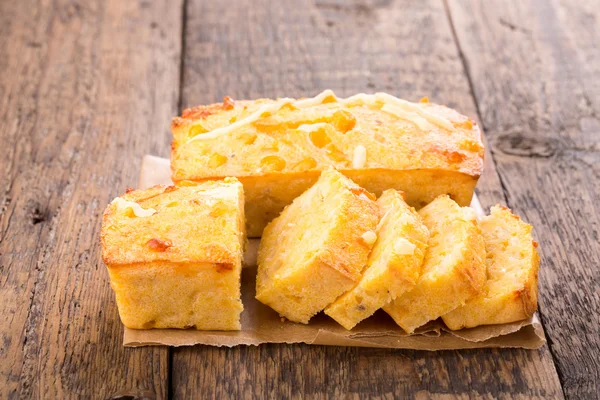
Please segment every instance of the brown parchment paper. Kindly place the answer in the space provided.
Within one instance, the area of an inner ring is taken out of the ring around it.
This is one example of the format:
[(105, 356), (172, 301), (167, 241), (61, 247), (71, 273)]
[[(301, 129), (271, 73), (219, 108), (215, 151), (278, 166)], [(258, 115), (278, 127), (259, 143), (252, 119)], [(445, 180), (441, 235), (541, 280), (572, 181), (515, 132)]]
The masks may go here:
[[(250, 239), (248, 249), (243, 259), (247, 266), (242, 273), (242, 298), (244, 309), (241, 318), (242, 331), (203, 331), (168, 329), (136, 330), (125, 328), (124, 335), (124, 345), (133, 347), (151, 345), (182, 346), (200, 344), (218, 346), (259, 345), (263, 343), (303, 343), (317, 345), (324, 345), (431, 350), (458, 349), (494, 347), (512, 347), (530, 349), (537, 349), (545, 343), (545, 337), (537, 313), (530, 319), (509, 324), (484, 326), (456, 331), (449, 331), (441, 321), (434, 321), (420, 328), (413, 335), (408, 335), (384, 312), (380, 310), (350, 331), (346, 330), (334, 321), (322, 313), (314, 317), (308, 325), (298, 324), (281, 319), (276, 312), (254, 299), (255, 293), (256, 255), (259, 239)], [(143, 158), (139, 187), (145, 188), (158, 184), (171, 184), (169, 160), (148, 155)], [(475, 196), (472, 205), (480, 217), (484, 211)]]

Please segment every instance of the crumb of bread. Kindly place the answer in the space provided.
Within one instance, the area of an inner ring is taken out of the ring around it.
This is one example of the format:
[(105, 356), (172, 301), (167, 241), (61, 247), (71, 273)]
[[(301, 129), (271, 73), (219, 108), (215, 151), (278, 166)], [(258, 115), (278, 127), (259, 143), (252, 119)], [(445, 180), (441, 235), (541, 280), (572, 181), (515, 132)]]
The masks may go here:
[(480, 293), (487, 279), (485, 261), (486, 253), (481, 228), (468, 207), (461, 207), (446, 195), (442, 195), (418, 212), (430, 233), (427, 250), (423, 263), (422, 274), (414, 288), (382, 308), (408, 333), (412, 333), (417, 328), (430, 321), (438, 318), (461, 306)]
[(377, 201), (382, 217), (377, 227), (377, 239), (371, 252), (361, 280), (350, 290), (345, 293), (325, 309), (325, 313), (334, 319), (348, 330), (400, 295), (412, 289), (420, 276), (422, 263), (427, 245), (429, 233), (418, 213), (411, 207), (406, 204), (401, 193), (392, 189), (385, 191)]
[[(322, 172), (319, 179), (312, 187), (297, 198), (276, 218), (265, 229), (260, 244), (258, 256), (258, 269), (256, 285), (256, 299), (272, 308), (282, 316), (294, 322), (307, 323), (311, 317), (323, 309), (351, 287), (359, 280), (376, 237), (374, 231), (378, 222), (379, 212), (374, 196), (334, 169)], [(370, 244), (363, 240), (364, 233), (369, 231), (371, 237)]]
[(488, 275), (488, 279), (484, 287), (479, 295), (462, 306), (443, 316), (443, 320), (450, 329), (455, 330), (483, 325), (508, 323), (530, 318), (537, 308), (539, 255), (532, 237), (532, 226), (526, 223), (512, 213), (510, 209), (498, 206), (493, 206), (490, 215), (482, 218), (481, 224), (486, 251), (486, 260)]

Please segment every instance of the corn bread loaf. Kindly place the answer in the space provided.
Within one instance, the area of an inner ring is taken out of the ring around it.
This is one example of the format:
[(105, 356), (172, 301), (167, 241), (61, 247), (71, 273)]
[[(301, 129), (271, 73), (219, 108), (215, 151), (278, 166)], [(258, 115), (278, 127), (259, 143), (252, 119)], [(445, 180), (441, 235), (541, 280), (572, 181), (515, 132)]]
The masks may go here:
[(539, 262), (539, 256), (536, 248), (538, 244), (532, 240), (532, 226), (524, 222), (507, 208), (496, 206), (491, 208), (491, 215), (483, 218), (481, 224), (487, 256), (486, 258), (488, 275), (488, 279), (481, 293), (464, 305), (443, 316), (443, 320), (450, 329), (455, 330), (483, 325), (508, 323), (530, 318), (537, 308), (537, 278)]
[(308, 323), (309, 319), (358, 282), (374, 243), (374, 232), (379, 219), (379, 212), (374, 196), (335, 170), (327, 170), (322, 173), (317, 183), (296, 199), (276, 218), (265, 228), (258, 251), (258, 269), (256, 285), (256, 299), (272, 308), (291, 321)]
[(385, 191), (377, 201), (382, 217), (377, 227), (375, 244), (368, 259), (367, 266), (362, 278), (356, 286), (341, 296), (325, 309), (325, 313), (349, 330), (383, 306), (392, 300), (413, 288), (419, 278), (422, 264), (429, 237), (429, 232), (416, 211), (405, 203), (402, 194), (392, 189)]
[(137, 329), (162, 328), (195, 328), (201, 330), (240, 330), (240, 314), (243, 308), (240, 298), (240, 284), (242, 253), (245, 243), (243, 186), (234, 178), (228, 178), (223, 181), (211, 181), (184, 187), (158, 186), (145, 190), (135, 190), (115, 199), (104, 212), (101, 236), (103, 259), (108, 268), (111, 284), (114, 290), (121, 319), (126, 327)]
[(459, 206), (446, 195), (442, 195), (418, 212), (429, 230), (430, 235), (422, 269), (422, 274), (413, 290), (397, 298), (382, 308), (408, 333), (413, 333), (415, 329), (463, 305), (478, 294), (486, 282), (485, 248), (482, 234), (473, 209)]
[(227, 97), (222, 104), (195, 107), (184, 111), (181, 117), (174, 118), (172, 125), (173, 139), (171, 157), (172, 178), (175, 183), (184, 180), (200, 181), (235, 175), (245, 187), (247, 227), (249, 237), (261, 236), (263, 228), (287, 205), (316, 182), (322, 170), (333, 166), (360, 186), (377, 195), (390, 188), (405, 191), (408, 205), (421, 208), (441, 194), (449, 194), (459, 205), (468, 206), (481, 171), (484, 150), (479, 129), (472, 120), (448, 108), (427, 102), (412, 103), (381, 92), (373, 95), (360, 94), (344, 99), (336, 97), (332, 91), (327, 90), (313, 98), (297, 100), (286, 98), (276, 100), (234, 101)]

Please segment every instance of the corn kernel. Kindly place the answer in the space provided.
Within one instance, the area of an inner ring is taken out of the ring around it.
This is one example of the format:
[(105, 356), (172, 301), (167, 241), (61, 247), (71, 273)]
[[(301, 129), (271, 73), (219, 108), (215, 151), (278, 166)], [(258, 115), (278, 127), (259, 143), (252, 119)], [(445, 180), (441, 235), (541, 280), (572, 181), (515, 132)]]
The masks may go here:
[(198, 184), (199, 183), (189, 180), (182, 180), (177, 183), (178, 186), (186, 187), (193, 186), (197, 186)]
[(328, 156), (335, 161), (340, 162), (347, 161), (347, 159), (344, 153), (336, 146), (332, 144), (330, 144), (326, 146), (326, 150), (327, 156)]
[(215, 218), (225, 214), (227, 211), (227, 206), (222, 202), (217, 202), (213, 207), (213, 208), (209, 213), (210, 216)]
[(286, 165), (286, 161), (280, 157), (276, 156), (268, 156), (261, 159), (261, 168), (263, 168), (263, 170), (270, 171), (280, 171), (284, 169)]
[(326, 133), (324, 128), (320, 128), (318, 129), (309, 133), (309, 138), (311, 142), (314, 146), (318, 148), (322, 148), (331, 143), (331, 141), (330, 137)]
[(317, 164), (316, 160), (312, 157), (308, 157), (294, 165), (293, 169), (295, 170), (302, 171), (312, 170), (312, 169), (316, 168)]
[(228, 159), (227, 157), (217, 153), (213, 153), (209, 159), (208, 166), (211, 168), (216, 168), (226, 163)]
[(206, 133), (207, 131), (202, 125), (198, 124), (196, 124), (190, 128), (189, 133), (190, 137), (194, 137), (200, 134)]
[(466, 139), (459, 142), (459, 147), (464, 150), (470, 151), (477, 152), (481, 149), (481, 147), (479, 143), (471, 139)]
[(333, 116), (332, 124), (335, 128), (343, 133), (345, 133), (354, 128), (356, 124), (356, 118), (350, 112), (343, 110), (339, 110), (334, 113)]
[(238, 137), (244, 144), (249, 145), (253, 144), (256, 140), (257, 139), (257, 135), (253, 133), (242, 133), (238, 135)]

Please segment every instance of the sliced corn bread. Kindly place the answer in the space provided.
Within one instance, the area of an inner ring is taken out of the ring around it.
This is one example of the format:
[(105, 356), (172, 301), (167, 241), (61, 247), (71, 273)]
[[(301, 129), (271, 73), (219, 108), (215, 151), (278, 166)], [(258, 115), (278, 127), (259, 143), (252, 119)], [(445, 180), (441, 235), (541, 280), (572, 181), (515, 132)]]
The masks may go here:
[(104, 212), (101, 236), (103, 259), (108, 268), (111, 284), (114, 290), (121, 319), (126, 327), (137, 329), (162, 328), (195, 328), (201, 330), (240, 330), (240, 314), (243, 308), (240, 298), (241, 263), (245, 238), (243, 186), (234, 178), (228, 178), (223, 181), (207, 182), (186, 187), (158, 186), (145, 190), (135, 190), (115, 199)]
[(406, 204), (401, 193), (391, 189), (384, 192), (377, 202), (382, 216), (377, 228), (376, 242), (369, 256), (366, 269), (362, 278), (356, 286), (341, 296), (325, 309), (325, 313), (349, 330), (383, 306), (414, 287), (420, 275), (423, 260), (429, 237), (429, 233), (418, 213), (411, 207)]
[(488, 279), (480, 294), (465, 304), (442, 317), (447, 326), (453, 330), (491, 324), (499, 324), (512, 322), (530, 318), (537, 308), (537, 295), (539, 256), (536, 249), (537, 244), (532, 237), (532, 226), (524, 222), (505, 207), (496, 206), (491, 208), (491, 214), (480, 221), (485, 244)]
[(327, 90), (313, 98), (297, 100), (286, 98), (276, 100), (234, 101), (228, 98), (222, 103), (188, 109), (172, 123), (173, 142), (171, 155), (172, 181), (213, 179), (229, 176), (236, 176), (245, 187), (248, 236), (259, 237), (267, 223), (279, 214), (284, 207), (315, 183), (323, 170), (332, 166), (369, 191), (379, 196), (385, 190), (392, 188), (404, 191), (408, 205), (421, 208), (440, 194), (448, 193), (461, 205), (468, 205), (481, 172), (484, 150), (479, 128), (472, 120), (448, 108), (427, 102), (413, 103), (382, 93), (370, 95), (360, 94), (345, 99), (336, 97), (332, 91)]
[(430, 233), (428, 245), (423, 264), (422, 274), (413, 290), (397, 298), (382, 308), (408, 333), (412, 333), (417, 328), (432, 320), (436, 319), (462, 305), (474, 297), (480, 292), (486, 281), (485, 250), (482, 234), (473, 209), (459, 206), (446, 195), (441, 195), (419, 212)]
[(266, 227), (259, 247), (256, 298), (291, 321), (308, 323), (309, 319), (358, 282), (374, 242), (372, 238), (379, 219), (379, 212), (374, 196), (335, 170), (329, 170), (323, 172), (316, 184), (296, 199), (275, 219)]

